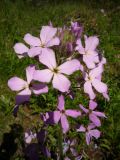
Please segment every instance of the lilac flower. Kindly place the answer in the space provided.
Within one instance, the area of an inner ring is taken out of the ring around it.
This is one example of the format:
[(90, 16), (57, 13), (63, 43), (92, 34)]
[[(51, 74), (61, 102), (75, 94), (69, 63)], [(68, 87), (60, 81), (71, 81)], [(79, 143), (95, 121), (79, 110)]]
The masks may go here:
[(83, 31), (83, 27), (77, 22), (71, 22), (71, 30), (73, 34), (74, 34), (77, 39), (80, 38)]
[(106, 117), (104, 113), (96, 111), (93, 110), (97, 107), (97, 103), (91, 100), (89, 102), (89, 109), (87, 109), (80, 104), (80, 108), (87, 114), (89, 114), (89, 118), (93, 123), (95, 126), (101, 126), (101, 123), (98, 117), (104, 117), (105, 118)]
[(29, 48), (22, 43), (17, 43), (14, 45), (14, 49), (18, 56), (20, 58), (24, 57), (24, 54), (27, 53), (30, 57), (39, 56), (39, 59), (41, 54), (46, 54), (44, 53), (49, 52), (50, 49), (49, 48), (55, 45), (59, 45), (60, 41), (58, 37), (55, 36), (57, 31), (57, 28), (53, 28), (52, 26), (43, 26), (40, 33), (40, 38), (35, 37), (28, 33), (24, 36), (24, 40), (29, 46), (30, 44), (30, 48)]
[(48, 87), (44, 84), (38, 84), (32, 83), (33, 77), (33, 75), (35, 71), (35, 66), (30, 66), (26, 68), (26, 73), (27, 81), (25, 81), (22, 79), (18, 77), (11, 77), (13, 78), (9, 79), (8, 84), (9, 88), (14, 91), (19, 91), (19, 92), (16, 97), (16, 104), (18, 105), (24, 102), (28, 102), (30, 98), (32, 92), (37, 95), (44, 93), (47, 93), (48, 91)]
[(40, 70), (36, 70), (34, 76), (34, 80), (36, 80), (42, 82), (50, 82), (52, 78), (53, 89), (54, 88), (55, 88), (62, 92), (64, 92), (68, 91), (69, 88), (71, 84), (67, 77), (65, 76), (64, 75), (64, 74), (69, 75), (70, 75), (77, 70), (79, 70), (80, 66), (80, 62), (78, 60), (74, 59), (66, 62), (59, 66), (57, 66), (55, 57), (55, 53), (51, 50), (51, 52), (46, 52), (46, 54), (42, 54), (41, 57), (41, 63), (42, 63), (48, 67), (48, 69)]
[(64, 105), (65, 101), (64, 100), (64, 96), (62, 95), (58, 97), (58, 104), (57, 109), (59, 110), (55, 111), (54, 112), (54, 119), (55, 123), (58, 123), (60, 121), (63, 131), (63, 133), (66, 133), (69, 129), (69, 124), (67, 119), (67, 115), (68, 116), (75, 118), (76, 118), (81, 115), (81, 112), (76, 110), (70, 109), (65, 110)]
[(85, 73), (85, 81), (86, 81), (84, 85), (84, 92), (88, 94), (90, 98), (90, 99), (94, 99), (96, 95), (95, 94), (92, 87), (94, 87), (96, 91), (99, 91), (97, 92), (104, 94), (102, 93), (107, 93), (107, 85), (105, 83), (101, 82), (101, 78), (100, 78), (103, 71), (103, 68), (100, 64), (99, 66), (89, 71), (89, 73)]
[(83, 60), (89, 69), (91, 69), (95, 68), (95, 64), (99, 62), (98, 52), (97, 54), (96, 50), (96, 46), (97, 47), (99, 43), (99, 39), (95, 36), (93, 36), (89, 37), (85, 36), (85, 49), (82, 45), (82, 43), (80, 39), (78, 39), (76, 43), (77, 43), (77, 46), (75, 50), (76, 50), (81, 54), (83, 55)]
[(25, 142), (29, 144), (30, 142), (31, 144), (32, 139), (35, 139), (36, 137), (36, 133), (32, 133), (32, 131), (28, 132), (25, 132)]
[(79, 128), (78, 130), (77, 128), (77, 132), (85, 132), (86, 137), (86, 141), (87, 145), (89, 145), (91, 140), (92, 140), (92, 137), (96, 138), (97, 140), (100, 136), (100, 131), (96, 129), (94, 129), (95, 127), (95, 125), (91, 123), (91, 125), (90, 123), (86, 129), (82, 124)]

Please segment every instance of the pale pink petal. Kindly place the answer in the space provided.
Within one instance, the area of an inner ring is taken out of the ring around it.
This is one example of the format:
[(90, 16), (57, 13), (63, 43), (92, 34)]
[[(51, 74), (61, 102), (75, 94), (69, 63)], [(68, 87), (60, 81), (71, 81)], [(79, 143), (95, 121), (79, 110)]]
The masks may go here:
[(19, 105), (25, 102), (28, 102), (30, 100), (31, 92), (28, 88), (24, 89), (23, 91), (19, 92), (15, 98), (15, 101), (17, 105)]
[(79, 132), (85, 132), (86, 130), (86, 128), (82, 125), (76, 130)]
[(76, 118), (81, 115), (81, 112), (76, 110), (68, 109), (65, 111), (65, 114), (68, 116), (72, 116), (70, 117)]
[(86, 134), (86, 141), (87, 145), (89, 145), (91, 140), (91, 137), (88, 131)]
[(48, 88), (47, 85), (43, 84), (32, 84), (32, 90), (34, 94), (38, 95), (43, 93), (47, 93), (48, 92)]
[(83, 55), (83, 60), (85, 63), (87, 67), (87, 68), (91, 69), (95, 68), (95, 64), (94, 61), (93, 61), (90, 59), (85, 55)]
[(36, 47), (41, 45), (40, 39), (31, 35), (32, 34), (27, 33), (24, 37), (24, 41), (31, 46), (35, 46), (33, 47), (37, 46)]
[(58, 69), (60, 73), (63, 73), (67, 75), (70, 75), (74, 72), (78, 70), (79, 70), (80, 66), (80, 62), (78, 60), (74, 59), (69, 61), (68, 61), (59, 66)]
[(88, 113), (90, 111), (84, 107), (80, 104), (79, 107), (86, 113)]
[(110, 98), (108, 94), (106, 93), (102, 93), (104, 98), (108, 99), (106, 100), (109, 101), (110, 99)]
[(12, 77), (12, 78), (8, 80), (8, 86), (11, 90), (15, 91), (19, 91), (23, 89), (27, 86), (27, 82), (23, 80), (20, 78), (16, 77)]
[(87, 38), (86, 37), (85, 44), (85, 50), (95, 50), (99, 43), (99, 39), (95, 36), (91, 36)]
[(38, 55), (41, 55), (42, 53), (42, 48), (40, 47), (33, 47), (29, 49), (28, 53), (29, 57), (34, 57)]
[(64, 114), (62, 114), (61, 119), (61, 124), (63, 131), (63, 133), (66, 133), (69, 129), (69, 124), (67, 118)]
[(45, 69), (43, 70), (36, 70), (34, 73), (33, 79), (41, 82), (50, 82), (52, 78), (53, 74), (49, 69)]
[(90, 81), (86, 81), (88, 82), (85, 82), (84, 87), (84, 92), (88, 94), (90, 98), (90, 99), (94, 99), (95, 97), (95, 93), (93, 91), (92, 86)]
[(101, 126), (101, 123), (99, 119), (95, 114), (91, 113), (90, 115), (89, 113), (89, 118), (97, 127)]
[(59, 122), (61, 115), (60, 111), (55, 111), (53, 112), (54, 118), (54, 122), (57, 123)]
[(95, 111), (91, 112), (97, 116), (101, 117), (106, 118), (105, 114), (101, 112)]
[(94, 130), (90, 130), (89, 133), (89, 134), (97, 139), (100, 137), (100, 131), (96, 129), (92, 129)]
[(53, 81), (52, 80), (53, 87), (57, 89), (62, 92), (67, 92), (68, 91), (71, 84), (69, 80), (68, 81), (68, 77), (67, 79), (64, 75), (60, 74), (54, 74)]
[(27, 47), (22, 43), (16, 43), (13, 48), (14, 48), (15, 52), (19, 54), (22, 54), (28, 52), (29, 48)]
[(87, 128), (89, 130), (90, 130), (96, 127), (95, 124), (91, 123), (90, 123)]
[(58, 37), (56, 37), (52, 39), (48, 42), (47, 41), (46, 47), (50, 47), (55, 45), (59, 45), (60, 43), (60, 41)]
[(102, 82), (97, 79), (94, 79), (92, 82), (92, 84), (97, 91), (101, 93), (103, 93), (107, 92), (107, 85), (106, 84)]
[(77, 45), (75, 49), (75, 50), (79, 51), (80, 54), (85, 54), (85, 50), (82, 45), (82, 43), (80, 39), (78, 39), (76, 43)]
[(47, 44), (55, 35), (57, 31), (57, 28), (54, 28), (50, 26), (43, 26), (40, 33), (40, 37), (42, 44)]
[(90, 76), (90, 77), (94, 78), (100, 76), (101, 75), (103, 71), (103, 67), (101, 65), (91, 70), (89, 74)]
[(95, 101), (91, 100), (89, 102), (89, 109), (93, 110), (97, 107), (97, 103)]
[(35, 66), (33, 65), (29, 66), (26, 68), (26, 75), (28, 84), (30, 84), (33, 79), (33, 77), (35, 70)]
[(41, 63), (45, 65), (49, 68), (51, 69), (56, 68), (56, 60), (54, 51), (51, 49), (43, 48), (42, 50), (42, 54), (41, 54), (39, 59)]
[(58, 104), (57, 108), (61, 111), (64, 110), (64, 104), (65, 102), (64, 97), (65, 96), (61, 95), (58, 97)]

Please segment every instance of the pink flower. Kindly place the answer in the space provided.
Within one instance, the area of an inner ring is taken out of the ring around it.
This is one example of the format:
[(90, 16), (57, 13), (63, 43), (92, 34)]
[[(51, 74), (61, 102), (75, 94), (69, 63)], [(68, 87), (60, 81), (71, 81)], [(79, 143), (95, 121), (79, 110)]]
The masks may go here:
[(90, 123), (86, 129), (82, 124), (79, 128), (78, 130), (77, 128), (77, 132), (85, 132), (86, 137), (86, 141), (87, 145), (89, 145), (91, 140), (92, 140), (92, 137), (96, 138), (97, 140), (100, 136), (100, 131), (96, 129), (94, 129), (95, 127), (95, 125), (91, 123), (91, 125)]
[(8, 81), (8, 85), (11, 90), (15, 91), (19, 91), (19, 92), (16, 97), (16, 104), (18, 104), (18, 105), (24, 102), (29, 101), (30, 97), (30, 96), (32, 92), (37, 95), (42, 93), (46, 93), (48, 92), (48, 88), (45, 84), (31, 83), (33, 79), (33, 75), (35, 70), (35, 66), (30, 66), (26, 68), (26, 73), (27, 81), (25, 81), (22, 79), (18, 77), (13, 77)]
[(96, 111), (93, 110), (97, 107), (97, 103), (91, 100), (89, 102), (89, 109), (87, 109), (80, 104), (80, 108), (87, 114), (89, 114), (89, 118), (93, 123), (95, 126), (101, 126), (101, 123), (98, 117), (104, 117), (105, 118), (106, 117), (104, 113)]
[(84, 85), (84, 92), (88, 94), (90, 98), (90, 99), (94, 99), (96, 95), (95, 94), (92, 87), (94, 87), (96, 91), (99, 91), (97, 92), (104, 94), (102, 93), (107, 93), (107, 85), (105, 83), (101, 82), (101, 75), (103, 71), (103, 69), (102, 65), (99, 65), (99, 66), (89, 71), (89, 73), (85, 73), (85, 81), (86, 81)]
[(65, 104), (64, 98), (62, 94), (61, 96), (59, 96), (58, 100), (58, 104), (57, 109), (59, 110), (55, 111), (54, 112), (54, 119), (55, 123), (58, 123), (60, 121), (63, 131), (63, 133), (66, 133), (69, 129), (69, 124), (67, 119), (67, 115), (68, 116), (75, 118), (76, 118), (81, 115), (81, 112), (76, 110), (70, 109), (65, 110), (64, 106), (64, 102)]
[(50, 82), (52, 78), (52, 83), (54, 88), (58, 89), (59, 91), (64, 92), (68, 91), (69, 88), (71, 84), (67, 77), (65, 76), (64, 75), (64, 74), (69, 75), (70, 75), (77, 70), (79, 70), (80, 66), (80, 62), (78, 60), (74, 59), (66, 62), (59, 66), (57, 66), (55, 57), (55, 53), (51, 50), (50, 52), (46, 52), (46, 54), (42, 54), (41, 57), (41, 63), (42, 63), (48, 67), (48, 69), (38, 70), (36, 70), (34, 75), (34, 79), (41, 82)]
[(29, 48), (22, 43), (17, 43), (14, 45), (14, 49), (18, 56), (20, 58), (24, 57), (25, 52), (26, 53), (31, 57), (33, 57), (39, 55), (39, 59), (42, 53), (45, 54), (47, 50), (48, 51), (50, 50), (49, 48), (55, 45), (59, 45), (60, 41), (58, 37), (55, 36), (57, 31), (57, 28), (54, 28), (50, 26), (43, 26), (40, 33), (40, 38), (35, 37), (30, 34), (29, 33), (24, 36), (24, 40), (29, 46), (30, 44), (30, 48)]
[(99, 39), (95, 36), (93, 36), (89, 37), (85, 36), (85, 49), (82, 45), (82, 43), (80, 39), (78, 39), (76, 43), (77, 43), (77, 45), (76, 49), (79, 53), (83, 55), (83, 60), (89, 69), (95, 68), (95, 64), (99, 62), (98, 52), (97, 54), (96, 50), (96, 46), (97, 47), (99, 43)]

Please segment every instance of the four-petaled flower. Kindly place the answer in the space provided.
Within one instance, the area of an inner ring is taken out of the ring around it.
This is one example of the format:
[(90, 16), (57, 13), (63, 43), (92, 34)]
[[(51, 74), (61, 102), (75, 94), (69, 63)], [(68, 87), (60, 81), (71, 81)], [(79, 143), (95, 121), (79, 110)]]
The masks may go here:
[(35, 66), (31, 66), (33, 65), (29, 66), (26, 69), (26, 73), (27, 81), (25, 81), (22, 79), (18, 77), (12, 77), (12, 78), (8, 80), (8, 85), (11, 90), (16, 91), (21, 91), (17, 94), (16, 99), (16, 104), (18, 105), (24, 102), (28, 102), (30, 98), (32, 92), (32, 90), (34, 94), (38, 95), (43, 93), (47, 93), (48, 91), (48, 87), (44, 84), (32, 83), (33, 77), (33, 75), (35, 71)]
[(48, 67), (48, 69), (38, 70), (36, 70), (34, 76), (34, 80), (36, 80), (42, 82), (50, 82), (52, 78), (52, 81), (53, 87), (57, 89), (62, 92), (66, 92), (68, 91), (71, 84), (67, 77), (63, 74), (70, 75), (77, 70), (81, 69), (80, 68), (80, 62), (78, 60), (74, 59), (66, 62), (59, 66), (57, 66), (56, 62), (55, 53), (51, 50), (50, 52), (46, 52), (46, 54), (42, 54), (41, 57), (41, 63), (42, 63)]
[(81, 105), (82, 104), (79, 105), (82, 110), (87, 114), (89, 114), (89, 118), (92, 122), (92, 124), (93, 122), (95, 126), (101, 126), (101, 123), (98, 117), (104, 117), (105, 118), (106, 117), (104, 113), (98, 111), (94, 111), (94, 110), (97, 106), (97, 103), (91, 100), (89, 102), (89, 109), (86, 108)]
[(91, 124), (88, 125), (86, 129), (82, 124), (77, 130), (77, 132), (85, 132), (86, 137), (86, 141), (87, 145), (89, 145), (92, 138), (93, 137), (95, 137), (97, 140), (100, 136), (100, 131), (98, 129), (94, 129), (95, 127), (95, 125), (91, 123)]
[(58, 97), (58, 104), (57, 109), (59, 110), (55, 111), (54, 112), (54, 119), (55, 123), (58, 123), (60, 121), (63, 131), (63, 133), (66, 133), (69, 129), (69, 124), (67, 119), (67, 115), (68, 116), (75, 118), (76, 118), (81, 115), (81, 112), (76, 110), (70, 109), (65, 110), (64, 105), (65, 101), (64, 103), (64, 96), (62, 95)]
[(76, 43), (77, 44), (76, 49), (82, 56), (83, 54), (83, 60), (89, 69), (91, 69), (95, 68), (95, 64), (99, 62), (98, 52), (97, 54), (96, 50), (96, 46), (97, 47), (99, 43), (99, 39), (95, 36), (93, 36), (89, 37), (85, 36), (85, 49), (82, 45), (81, 39), (78, 39)]
[(58, 37), (55, 36), (57, 32), (57, 28), (54, 28), (50, 26), (43, 26), (40, 33), (40, 38), (35, 37), (28, 33), (24, 36), (24, 41), (31, 46), (29, 47), (31, 48), (29, 48), (22, 43), (17, 43), (14, 45), (14, 49), (18, 56), (20, 58), (24, 57), (25, 53), (26, 53), (31, 57), (33, 57), (38, 55), (40, 60), (40, 55), (43, 54), (44, 54), (50, 50), (49, 48), (55, 45), (59, 45), (60, 41)]
[(94, 87), (96, 91), (99, 91), (97, 92), (104, 94), (102, 93), (107, 93), (107, 85), (105, 83), (101, 82), (101, 78), (100, 78), (103, 71), (103, 69), (102, 65), (99, 65), (99, 66), (89, 71), (89, 73), (85, 73), (85, 80), (86, 82), (84, 84), (84, 92), (88, 94), (90, 98), (90, 99), (94, 99), (96, 96), (94, 92), (92, 87)]

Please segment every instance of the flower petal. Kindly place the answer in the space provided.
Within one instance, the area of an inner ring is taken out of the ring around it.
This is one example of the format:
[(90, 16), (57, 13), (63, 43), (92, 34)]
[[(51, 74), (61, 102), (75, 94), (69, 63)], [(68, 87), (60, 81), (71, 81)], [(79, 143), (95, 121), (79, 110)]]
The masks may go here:
[(38, 95), (43, 93), (47, 93), (48, 92), (48, 88), (46, 84), (32, 84), (32, 90), (34, 94)]
[(89, 109), (93, 110), (97, 107), (97, 103), (95, 101), (91, 100), (89, 102)]
[(82, 45), (82, 43), (80, 39), (78, 39), (76, 43), (77, 45), (75, 49), (76, 50), (81, 54), (85, 54), (85, 50)]
[(40, 37), (42, 44), (47, 44), (55, 35), (57, 31), (57, 28), (54, 28), (50, 26), (43, 26), (40, 33)]
[(51, 69), (56, 68), (56, 60), (54, 51), (51, 49), (44, 48), (43, 50), (42, 48), (42, 54), (41, 54), (39, 59), (41, 63), (45, 65), (49, 68)]
[(86, 113), (90, 112), (89, 111), (89, 110), (84, 107), (82, 107), (84, 106), (80, 104), (79, 107)]
[(103, 70), (103, 69), (102, 65), (99, 65), (99, 66), (91, 70), (89, 74), (90, 76), (90, 77), (94, 78), (100, 76), (102, 74)]
[(85, 55), (83, 55), (83, 60), (85, 63), (87, 67), (87, 68), (91, 69), (95, 68), (95, 64), (94, 61), (89, 58)]
[(57, 108), (61, 111), (64, 110), (64, 104), (65, 102), (64, 97), (65, 96), (61, 95), (58, 97), (58, 104)]
[(55, 111), (53, 112), (54, 116), (54, 122), (57, 123), (59, 122), (61, 115), (60, 111)]
[(68, 109), (65, 111), (65, 114), (68, 116), (72, 116), (70, 117), (76, 118), (81, 115), (81, 112), (76, 110)]
[(35, 46), (34, 47), (36, 46), (40, 46), (41, 43), (39, 38), (35, 37), (28, 33), (24, 36), (24, 41), (31, 46)]
[(95, 36), (91, 36), (85, 39), (85, 50), (95, 50), (99, 43), (99, 39)]
[(26, 70), (26, 75), (28, 84), (30, 84), (33, 79), (33, 77), (35, 70), (35, 66), (33, 65), (31, 65), (27, 67)]
[(89, 134), (97, 139), (100, 137), (100, 131), (96, 129), (92, 129), (94, 130), (90, 130), (89, 133)]
[(97, 91), (101, 93), (103, 93), (107, 92), (107, 85), (106, 84), (102, 82), (97, 79), (94, 79), (92, 82), (92, 84)]
[(82, 125), (76, 130), (79, 132), (85, 132), (86, 130), (86, 128)]
[(50, 47), (55, 45), (59, 45), (60, 43), (60, 41), (58, 37), (56, 37), (52, 39), (48, 42), (47, 41), (46, 47)]
[(61, 124), (63, 131), (63, 133), (66, 133), (69, 129), (69, 124), (67, 118), (64, 114), (62, 114), (61, 119)]
[(33, 47), (29, 49), (28, 53), (29, 57), (34, 57), (38, 55), (41, 55), (42, 53), (42, 48), (40, 47)]
[(27, 82), (18, 77), (12, 77), (12, 78), (8, 80), (8, 86), (11, 90), (15, 91), (19, 91), (23, 89), (27, 86)]
[(101, 126), (101, 123), (99, 119), (95, 114), (91, 113), (90, 115), (89, 113), (89, 118), (97, 127)]
[(95, 93), (93, 91), (91, 83), (92, 82), (86, 81), (84, 85), (84, 92), (88, 94), (90, 98), (90, 99), (94, 99), (95, 97)]
[(58, 69), (60, 73), (63, 73), (67, 75), (70, 75), (74, 72), (78, 70), (79, 70), (80, 66), (80, 62), (78, 60), (74, 59), (69, 61), (68, 61), (59, 66)]
[(95, 111), (93, 111), (93, 114), (99, 117), (101, 117), (106, 118), (105, 114), (101, 112)]
[(35, 70), (33, 78), (35, 78), (33, 79), (41, 82), (50, 82), (52, 78), (53, 74), (49, 69), (45, 69), (43, 70)]
[(87, 145), (89, 145), (91, 140), (91, 137), (88, 131), (86, 134), (86, 141)]
[(22, 43), (16, 43), (13, 48), (14, 48), (15, 52), (18, 54), (22, 54), (28, 52), (29, 48), (27, 47)]
[(24, 91), (19, 92), (15, 98), (15, 101), (17, 105), (19, 105), (25, 102), (29, 102), (31, 93), (31, 92), (28, 88), (26, 89), (22, 90)]
[(67, 92), (68, 91), (71, 84), (69, 80), (68, 81), (68, 77), (67, 79), (64, 75), (60, 74), (54, 74), (53, 81), (52, 80), (53, 87), (57, 89), (62, 92)]

